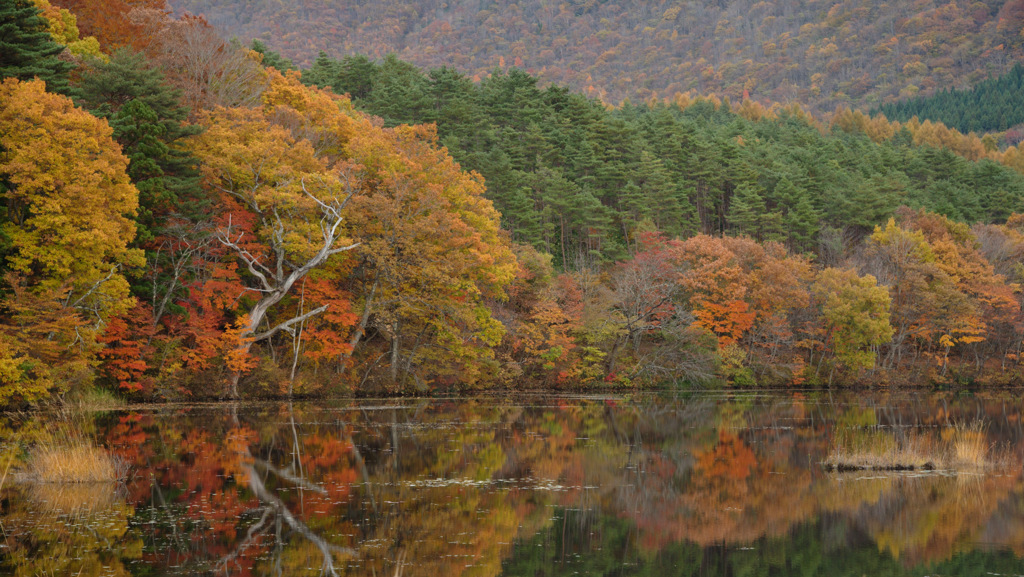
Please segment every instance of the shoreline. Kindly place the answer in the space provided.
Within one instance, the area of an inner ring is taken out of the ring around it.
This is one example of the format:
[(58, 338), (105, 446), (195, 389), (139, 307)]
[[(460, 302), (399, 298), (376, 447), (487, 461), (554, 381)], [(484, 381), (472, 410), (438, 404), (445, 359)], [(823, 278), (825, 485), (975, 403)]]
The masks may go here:
[(713, 387), (686, 389), (665, 387), (625, 390), (608, 387), (598, 390), (507, 389), (503, 388), (478, 389), (462, 393), (446, 391), (427, 393), (344, 395), (269, 395), (235, 399), (211, 397), (198, 398), (193, 400), (125, 400), (123, 405), (100, 406), (77, 405), (71, 401), (40, 406), (30, 410), (3, 410), (0, 414), (19, 414), (68, 409), (87, 412), (146, 410), (157, 409), (239, 407), (292, 403), (300, 404), (379, 401), (384, 402), (403, 400), (418, 401), (459, 401), (535, 399), (542, 398), (586, 400), (627, 401), (634, 395), (658, 397), (672, 395), (733, 398), (755, 396), (810, 395), (860, 393), (909, 395), (945, 393), (974, 396), (986, 393), (1024, 393), (1024, 383), (1011, 385), (947, 387), (923, 385), (906, 385), (895, 387), (852, 385), (825, 387)]

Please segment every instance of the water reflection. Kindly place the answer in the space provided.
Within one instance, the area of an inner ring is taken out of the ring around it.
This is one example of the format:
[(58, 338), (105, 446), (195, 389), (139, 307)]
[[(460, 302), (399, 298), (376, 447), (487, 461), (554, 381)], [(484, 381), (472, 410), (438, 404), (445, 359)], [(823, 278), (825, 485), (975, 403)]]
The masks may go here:
[[(307, 404), (238, 405), (146, 410), (98, 415), (94, 424), (96, 439), (132, 463), (135, 474), (126, 487), (52, 487), (14, 483), (4, 489), (0, 519), (6, 539), (0, 551), (0, 571), (23, 575), (158, 575), (162, 574), (451, 576), (544, 575), (971, 575), (1024, 573), (1024, 499), (1022, 401), (1013, 393), (977, 397), (857, 395), (717, 395), (676, 398), (642, 396), (631, 399), (541, 398), (485, 400), (354, 401), (327, 407)], [(940, 446), (953, 422), (983, 422), (984, 444), (998, 451), (997, 466), (971, 471), (858, 472), (826, 473), (821, 466), (839, 431), (924, 440), (922, 446)]]

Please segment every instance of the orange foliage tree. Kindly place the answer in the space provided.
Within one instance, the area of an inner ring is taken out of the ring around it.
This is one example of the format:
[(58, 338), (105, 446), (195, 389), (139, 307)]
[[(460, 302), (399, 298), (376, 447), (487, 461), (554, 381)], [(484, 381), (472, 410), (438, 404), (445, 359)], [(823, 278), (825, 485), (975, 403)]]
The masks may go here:
[(736, 344), (746, 338), (748, 360), (760, 359), (762, 374), (769, 369), (793, 373), (800, 363), (789, 352), (795, 343), (795, 334), (788, 319), (791, 312), (807, 305), (811, 268), (805, 258), (788, 254), (782, 245), (772, 242), (760, 244), (749, 238), (717, 237), (700, 235), (680, 243), (678, 255), (679, 282), (693, 311), (695, 325), (714, 333), (728, 358), (736, 356)]
[[(331, 304), (311, 304), (308, 309), (296, 314), (293, 303), (294, 289), (314, 270), (335, 265), (343, 253), (357, 247), (345, 235), (343, 210), (349, 199), (361, 185), (360, 167), (346, 162), (332, 162), (318, 154), (310, 140), (295, 137), (289, 129), (271, 123), (267, 116), (268, 109), (222, 108), (200, 116), (206, 132), (194, 138), (193, 150), (203, 161), (207, 187), (220, 194), (225, 208), (216, 237), (233, 259), (243, 266), (247, 292), (256, 298), (241, 300), (238, 314), (246, 318), (239, 326), (238, 354), (231, 355), (237, 370), (248, 365), (242, 361), (254, 343), (269, 339), (283, 331), (294, 335), (302, 323), (328, 310)], [(237, 376), (240, 371), (236, 370), (229, 393), (237, 396)], [(269, 109), (272, 114), (288, 106), (284, 103)], [(341, 132), (337, 137), (344, 139), (349, 135)]]
[(572, 376), (578, 378), (576, 349), (578, 345), (574, 332), (579, 330), (582, 310), (581, 295), (578, 287), (571, 277), (564, 275), (556, 276), (551, 263), (551, 255), (541, 253), (529, 245), (515, 245), (515, 250), (518, 263), (516, 277), (508, 287), (509, 297), (507, 304), (495, 302), (491, 305), (495, 316), (503, 325), (507, 331), (498, 350), (499, 358), (505, 365), (506, 378), (515, 380), (521, 377), (548, 385), (563, 382)]
[(149, 41), (144, 33), (144, 29), (130, 19), (130, 12), (134, 9), (149, 9), (163, 12), (167, 11), (166, 0), (53, 0), (52, 4), (67, 10), (77, 17), (77, 26), (82, 37), (95, 37), (102, 49), (107, 53), (111, 53), (120, 48), (142, 49)]
[(959, 350), (962, 361), (966, 352), (973, 350), (975, 363), (983, 364), (985, 343), (994, 325), (1011, 323), (1020, 314), (1020, 305), (1014, 295), (1013, 288), (983, 255), (976, 237), (968, 227), (938, 215), (907, 210), (900, 213), (901, 225), (891, 219), (885, 228), (878, 227), (869, 240), (863, 269), (879, 278), (880, 283), (888, 286), (892, 297), (893, 340), (886, 359), (887, 368), (898, 367), (908, 352), (933, 359), (942, 376), (946, 374), (951, 353)]

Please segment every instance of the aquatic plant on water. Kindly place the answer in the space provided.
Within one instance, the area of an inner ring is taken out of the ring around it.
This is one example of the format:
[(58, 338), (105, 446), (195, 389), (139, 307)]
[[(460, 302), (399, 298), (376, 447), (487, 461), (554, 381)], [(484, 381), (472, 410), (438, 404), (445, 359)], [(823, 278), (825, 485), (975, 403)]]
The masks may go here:
[(942, 428), (937, 438), (919, 430), (896, 431), (880, 427), (856, 428), (852, 427), (836, 430), (829, 452), (822, 465), (828, 470), (844, 471), (863, 470), (937, 470), (974, 471), (983, 470), (998, 465), (998, 459), (993, 459), (992, 446), (987, 442), (986, 427), (982, 420), (969, 423), (959, 422)]

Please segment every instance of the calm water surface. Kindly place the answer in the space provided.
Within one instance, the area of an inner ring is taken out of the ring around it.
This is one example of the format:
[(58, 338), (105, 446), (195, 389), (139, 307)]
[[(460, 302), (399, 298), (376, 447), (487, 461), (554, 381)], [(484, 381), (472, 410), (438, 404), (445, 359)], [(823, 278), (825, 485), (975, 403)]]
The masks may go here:
[[(513, 576), (1024, 575), (1024, 433), (1020, 392), (968, 395), (830, 394), (826, 393), (659, 395), (624, 398), (532, 397), (510, 399), (342, 401), (329, 404), (250, 404), (148, 409), (98, 414), (87, 425), (95, 440), (131, 463), (134, 477), (125, 487), (98, 485), (67, 487), (7, 483), (0, 502), (0, 575), (226, 575)], [(914, 442), (925, 451), (949, 447), (954, 423), (983, 423), (978, 434), (996, 465), (983, 470), (828, 473), (821, 465), (838, 438), (865, 438), (877, 444)]]

